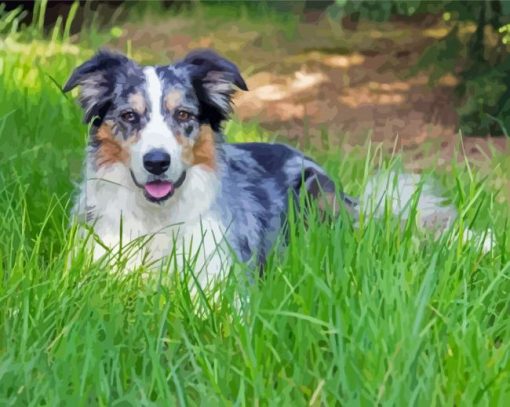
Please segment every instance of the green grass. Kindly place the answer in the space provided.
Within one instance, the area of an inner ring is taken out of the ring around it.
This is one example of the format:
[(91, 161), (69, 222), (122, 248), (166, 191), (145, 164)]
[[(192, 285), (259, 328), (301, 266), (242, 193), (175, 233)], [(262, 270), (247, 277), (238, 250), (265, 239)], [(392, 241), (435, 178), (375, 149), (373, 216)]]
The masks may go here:
[[(341, 404), (346, 405), (506, 405), (510, 398), (510, 266), (507, 237), (508, 201), (498, 190), (508, 184), (508, 162), (500, 155), (479, 169), (452, 162), (449, 172), (429, 170), (436, 175), (448, 195), (464, 215), (451, 233), (468, 226), (481, 230), (490, 225), (495, 231), (499, 243), (492, 254), (483, 255), (478, 247), (448, 241), (448, 236), (437, 242), (410, 224), (400, 231), (394, 218), (365, 219), (361, 228), (355, 230), (346, 218), (329, 225), (312, 221), (307, 229), (299, 217), (291, 223), (289, 248), (270, 258), (265, 279), (247, 285), (241, 265), (236, 265), (230, 278), (220, 286), (221, 300), (200, 317), (181, 278), (157, 272), (145, 280), (140, 273), (122, 274), (118, 264), (94, 264), (74, 237), (74, 229), (68, 227), (68, 212), (73, 191), (72, 181), (79, 180), (86, 135), (77, 104), (58, 90), (76, 64), (91, 54), (92, 49), (56, 39), (52, 42), (8, 34), (0, 38), (0, 356), (0, 405), (229, 405)], [(358, 193), (377, 164), (389, 165), (378, 153), (361, 150), (345, 154), (340, 151), (313, 152), (350, 194)], [(229, 138), (239, 140), (271, 137), (254, 125), (233, 121), (228, 127)], [(239, 296), (249, 300), (238, 306)]]

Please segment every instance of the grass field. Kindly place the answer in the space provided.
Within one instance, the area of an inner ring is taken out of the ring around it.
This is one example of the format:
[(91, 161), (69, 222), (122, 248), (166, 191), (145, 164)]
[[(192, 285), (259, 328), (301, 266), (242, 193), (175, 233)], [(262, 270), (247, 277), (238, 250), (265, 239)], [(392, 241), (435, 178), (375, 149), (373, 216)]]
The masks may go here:
[[(256, 284), (245, 284), (242, 265), (236, 265), (230, 278), (222, 287), (221, 301), (203, 317), (197, 317), (186, 289), (176, 276), (155, 275), (143, 280), (138, 273), (122, 275), (116, 264), (96, 264), (77, 246), (67, 220), (75, 181), (79, 180), (87, 130), (72, 95), (63, 95), (59, 88), (76, 65), (90, 55), (109, 35), (95, 32), (78, 44), (66, 38), (65, 30), (42, 37), (35, 28), (20, 32), (5, 15), (0, 21), (0, 339), (0, 405), (291, 405), (506, 405), (510, 399), (510, 267), (507, 238), (509, 162), (500, 154), (476, 168), (457, 162), (433, 172), (463, 216), (450, 233), (469, 227), (479, 230), (494, 228), (498, 246), (487, 256), (474, 244), (448, 243), (448, 236), (438, 242), (416, 229), (411, 222), (401, 231), (395, 218), (366, 219), (358, 230), (342, 218), (330, 226), (313, 222), (306, 230), (299, 219), (292, 224), (289, 248), (270, 259), (266, 277)], [(389, 165), (375, 150), (358, 149), (347, 154), (340, 151), (312, 151), (348, 193), (357, 194), (377, 165)], [(256, 125), (233, 122), (227, 126), (228, 139), (245, 140), (268, 137)], [(249, 298), (240, 312), (236, 303), (237, 291)]]

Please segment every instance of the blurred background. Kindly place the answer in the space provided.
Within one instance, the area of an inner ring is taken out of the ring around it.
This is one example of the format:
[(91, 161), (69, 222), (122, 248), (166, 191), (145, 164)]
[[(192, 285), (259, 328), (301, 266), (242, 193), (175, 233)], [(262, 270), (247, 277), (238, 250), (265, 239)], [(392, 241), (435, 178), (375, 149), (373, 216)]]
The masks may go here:
[(422, 146), (429, 146), (446, 160), (450, 157), (462, 134), (464, 151), (473, 159), (489, 154), (492, 149), (505, 150), (510, 129), (510, 1), (492, 0), (471, 1), (381, 0), (234, 1), (194, 1), (79, 1), (13, 1), (0, 4), (0, 33), (15, 30), (21, 43), (37, 38), (66, 36), (69, 44), (78, 44), (89, 53), (103, 45), (127, 53), (142, 63), (168, 63), (181, 57), (194, 47), (212, 47), (238, 64), (251, 90), (236, 97), (236, 118), (298, 145), (325, 148), (340, 144), (345, 148), (372, 140), (410, 152), (417, 163), (428, 159)]

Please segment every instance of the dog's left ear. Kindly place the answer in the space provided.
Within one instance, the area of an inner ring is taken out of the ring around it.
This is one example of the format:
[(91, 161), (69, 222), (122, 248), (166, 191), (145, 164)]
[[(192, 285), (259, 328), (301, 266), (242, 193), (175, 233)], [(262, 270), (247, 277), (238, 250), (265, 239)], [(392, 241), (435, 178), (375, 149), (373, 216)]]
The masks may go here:
[(187, 68), (190, 75), (191, 81), (199, 99), (201, 107), (201, 119), (209, 122), (214, 131), (219, 130), (222, 122), (227, 119), (232, 109), (232, 97), (237, 87), (242, 90), (249, 90), (236, 65), (211, 50), (205, 49), (192, 51), (176, 66), (183, 66)]

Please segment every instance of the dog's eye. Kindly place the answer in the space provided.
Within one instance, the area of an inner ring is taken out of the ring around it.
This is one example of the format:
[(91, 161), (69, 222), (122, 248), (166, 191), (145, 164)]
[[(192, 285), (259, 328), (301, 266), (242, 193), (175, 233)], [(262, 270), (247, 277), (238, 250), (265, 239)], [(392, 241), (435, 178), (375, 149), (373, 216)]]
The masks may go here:
[(139, 115), (132, 111), (127, 111), (121, 114), (121, 118), (125, 121), (129, 123), (137, 123), (139, 120)]
[(181, 122), (185, 122), (190, 120), (192, 116), (192, 114), (186, 111), (180, 110), (179, 109), (176, 113), (176, 119)]

